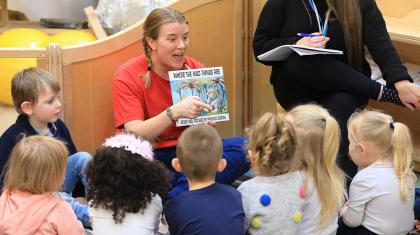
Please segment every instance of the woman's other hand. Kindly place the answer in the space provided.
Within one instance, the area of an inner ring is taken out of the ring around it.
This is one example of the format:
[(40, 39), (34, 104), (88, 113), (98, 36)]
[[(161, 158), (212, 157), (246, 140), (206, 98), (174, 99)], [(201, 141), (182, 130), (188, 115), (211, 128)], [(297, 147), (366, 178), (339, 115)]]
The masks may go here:
[(296, 45), (300, 45), (309, 47), (320, 48), (325, 48), (326, 44), (330, 39), (329, 37), (321, 36), (323, 35), (319, 32), (315, 32), (317, 33), (312, 33), (312, 35), (318, 35), (320, 36), (308, 37), (304, 37), (300, 39), (300, 40), (296, 42)]
[(408, 108), (413, 111), (413, 110), (418, 109), (420, 108), (420, 86), (416, 84), (410, 82), (406, 80), (402, 80), (404, 81), (399, 81), (394, 84), (395, 87), (398, 93), (398, 95), (402, 103)]
[(205, 111), (207, 112), (212, 110), (211, 106), (201, 101), (199, 97), (195, 96), (190, 96), (188, 97), (182, 101), (176, 104), (172, 107), (172, 110), (174, 118), (195, 118), (199, 115), (201, 111)]

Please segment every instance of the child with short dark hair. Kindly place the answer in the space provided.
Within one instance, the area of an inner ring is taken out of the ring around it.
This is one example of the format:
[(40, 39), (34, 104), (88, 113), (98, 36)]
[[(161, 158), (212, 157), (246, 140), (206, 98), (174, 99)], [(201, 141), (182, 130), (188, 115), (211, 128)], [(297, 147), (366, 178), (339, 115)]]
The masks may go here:
[(189, 191), (181, 193), (179, 196), (169, 201), (164, 209), (164, 213), (171, 235), (186, 234), (199, 234), (203, 235), (210, 234), (226, 235), (237, 234), (244, 234), (244, 215), (240, 193), (230, 186), (220, 184), (215, 182), (215, 176), (217, 172), (222, 172), (226, 165), (226, 160), (222, 159), (222, 141), (216, 130), (212, 127), (207, 125), (200, 125), (190, 127), (182, 133), (178, 141), (177, 148), (177, 158), (172, 160), (173, 167), (178, 171), (182, 172), (186, 175), (189, 186)]
[[(62, 191), (71, 194), (80, 181), (84, 186), (86, 191), (87, 181), (84, 171), (88, 162), (93, 158), (89, 153), (83, 152), (77, 152), (69, 131), (63, 121), (59, 119), (61, 108), (61, 104), (59, 96), (60, 87), (59, 83), (52, 74), (39, 68), (29, 68), (16, 73), (12, 81), (12, 96), (15, 107), (19, 115), (15, 123), (6, 130), (0, 138), (0, 173), (3, 169), (13, 148), (24, 136), (28, 137), (33, 135), (48, 136), (61, 140), (65, 143), (70, 156), (68, 157), (66, 174), (63, 186)], [(85, 225), (89, 225), (89, 222), (80, 213), (78, 215)], [(0, 187), (3, 182), (0, 178)]]
[(56, 192), (61, 188), (64, 180), (66, 168), (68, 152), (64, 144), (60, 141), (50, 137), (44, 136), (32, 136), (23, 139), (16, 145), (12, 152), (5, 176), (5, 185), (4, 190), (0, 198), (0, 234), (53, 234), (66, 235), (85, 234), (82, 225), (77, 219), (69, 204), (62, 201)]
[(167, 172), (165, 167), (161, 162), (154, 160), (152, 148), (151, 144), (131, 133), (121, 133), (106, 140), (103, 146), (96, 153), (93, 159), (88, 165), (86, 173), (89, 180), (89, 189), (87, 198), (89, 202), (89, 212), (92, 222), (92, 226), (94, 234), (106, 235), (107, 234), (122, 234), (126, 235), (135, 234), (154, 234), (157, 232), (162, 212), (162, 203), (160, 195), (165, 195), (169, 186)]

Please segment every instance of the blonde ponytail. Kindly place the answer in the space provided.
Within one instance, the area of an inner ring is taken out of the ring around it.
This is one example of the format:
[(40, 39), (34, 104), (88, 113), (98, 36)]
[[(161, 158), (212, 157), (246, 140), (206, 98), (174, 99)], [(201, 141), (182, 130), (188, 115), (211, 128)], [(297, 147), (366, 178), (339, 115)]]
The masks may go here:
[(415, 182), (416, 177), (412, 169), (412, 161), (414, 153), (411, 139), (409, 130), (407, 126), (401, 123), (396, 122), (392, 124), (394, 130), (392, 135), (391, 142), (393, 150), (394, 160), (393, 159), (395, 172), (400, 182), (400, 195), (401, 199), (406, 200), (408, 197), (410, 189)]
[(319, 198), (321, 206), (320, 215), (318, 219), (317, 228), (321, 229), (326, 226), (331, 219), (337, 216), (339, 210), (344, 203), (345, 195), (345, 179), (344, 174), (339, 168), (336, 163), (337, 156), (340, 142), (340, 129), (336, 120), (323, 108), (317, 105), (311, 104), (294, 107), (287, 115), (289, 120), (291, 120), (297, 136), (298, 144), (297, 151), (302, 159), (301, 160), (309, 178), (305, 181), (312, 180)]

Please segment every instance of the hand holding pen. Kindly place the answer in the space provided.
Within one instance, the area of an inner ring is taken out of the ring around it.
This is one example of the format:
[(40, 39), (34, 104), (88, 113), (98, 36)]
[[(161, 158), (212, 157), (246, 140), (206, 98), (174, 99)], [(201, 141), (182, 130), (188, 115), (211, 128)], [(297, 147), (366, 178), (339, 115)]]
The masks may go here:
[(295, 45), (302, 45), (310, 47), (321, 48), (325, 48), (326, 43), (331, 39), (328, 37), (323, 36), (321, 32), (316, 32), (314, 33), (309, 34), (303, 33), (298, 33), (297, 35), (303, 37), (295, 43), (297, 44)]

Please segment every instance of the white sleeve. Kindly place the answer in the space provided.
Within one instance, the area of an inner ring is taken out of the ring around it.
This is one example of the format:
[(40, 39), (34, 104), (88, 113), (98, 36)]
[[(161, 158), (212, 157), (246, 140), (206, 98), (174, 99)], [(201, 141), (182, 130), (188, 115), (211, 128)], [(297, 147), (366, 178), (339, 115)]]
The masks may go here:
[(359, 175), (359, 177), (356, 175), (352, 182), (350, 186), (348, 206), (348, 210), (343, 214), (343, 220), (346, 225), (350, 227), (356, 227), (361, 225), (364, 217), (365, 209), (366, 204), (372, 199), (372, 185), (367, 178)]

